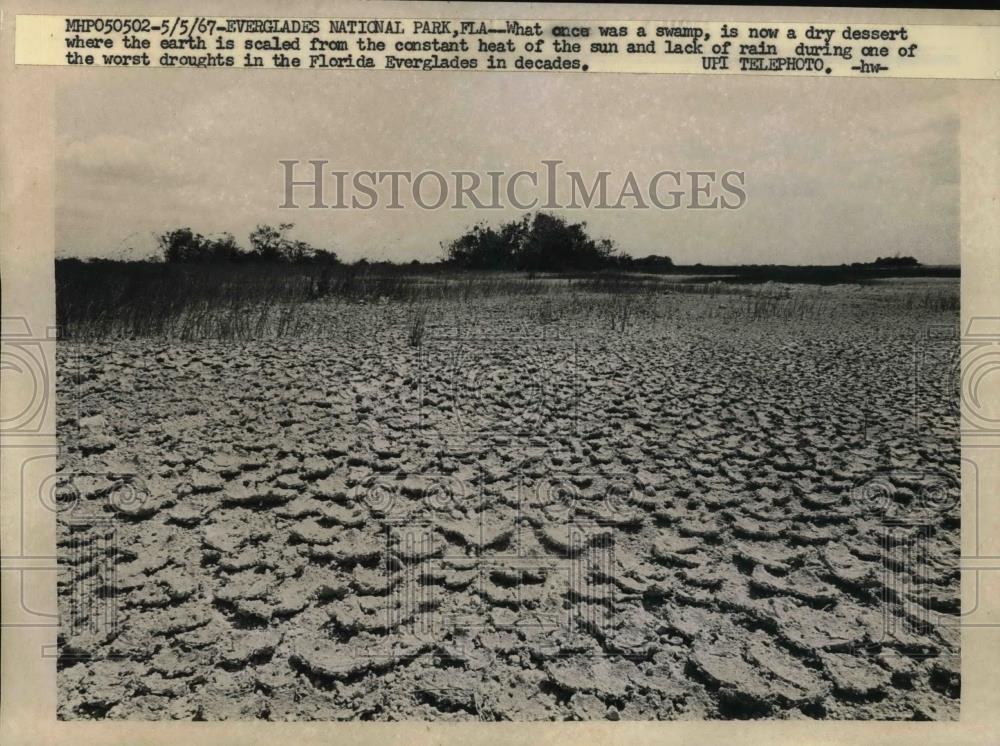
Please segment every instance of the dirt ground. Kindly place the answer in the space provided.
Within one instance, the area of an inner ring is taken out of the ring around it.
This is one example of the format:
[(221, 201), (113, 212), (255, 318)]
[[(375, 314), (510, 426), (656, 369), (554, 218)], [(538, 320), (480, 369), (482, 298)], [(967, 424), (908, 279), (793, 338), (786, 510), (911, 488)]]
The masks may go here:
[(314, 322), (311, 334), (247, 341), (111, 340), (61, 343), (58, 352), (60, 480), (57, 491), (61, 614), (59, 708), (61, 718), (335, 720), (539, 720), (760, 718), (955, 719), (959, 712), (959, 481), (957, 309), (933, 300), (958, 286), (951, 282), (622, 294), (552, 291), (532, 296), (442, 300), (426, 304), (317, 302), (303, 309)]

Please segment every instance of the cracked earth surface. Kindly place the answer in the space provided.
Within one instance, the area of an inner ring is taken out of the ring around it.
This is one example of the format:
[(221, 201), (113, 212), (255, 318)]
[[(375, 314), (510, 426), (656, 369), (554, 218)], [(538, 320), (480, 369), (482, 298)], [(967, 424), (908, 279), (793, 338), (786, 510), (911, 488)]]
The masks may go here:
[(546, 720), (743, 718), (954, 719), (959, 712), (958, 615), (958, 395), (956, 381), (937, 371), (914, 384), (914, 349), (932, 324), (957, 328), (957, 312), (898, 310), (870, 289), (820, 288), (823, 313), (755, 323), (724, 314), (705, 318), (704, 305), (735, 301), (680, 297), (646, 300), (619, 329), (604, 322), (599, 298), (554, 310), (546, 301), (439, 303), (429, 314), (427, 335), (418, 348), (407, 344), (408, 309), (401, 304), (315, 306), (309, 312), (330, 318), (323, 335), (242, 343), (135, 340), (61, 344), (58, 351), (61, 458), (56, 499), (60, 564), (59, 710), (61, 718)]

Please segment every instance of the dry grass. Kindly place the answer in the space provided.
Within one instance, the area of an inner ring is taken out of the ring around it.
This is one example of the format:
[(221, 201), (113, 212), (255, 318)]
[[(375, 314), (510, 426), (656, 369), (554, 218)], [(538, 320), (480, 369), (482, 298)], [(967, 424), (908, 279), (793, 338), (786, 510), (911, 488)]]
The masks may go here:
[(427, 310), (424, 306), (416, 309), (411, 318), (409, 325), (409, 329), (408, 342), (411, 347), (419, 347), (422, 342), (426, 331)]
[(745, 284), (704, 279), (615, 273), (579, 277), (509, 273), (417, 272), (404, 267), (390, 268), (236, 265), (180, 265), (108, 262), (93, 263), (61, 262), (57, 264), (57, 316), (61, 339), (116, 339), (149, 338), (183, 341), (204, 339), (241, 340), (324, 334), (337, 324), (337, 304), (364, 305), (401, 314), (408, 345), (419, 346), (436, 318), (447, 312), (467, 319), (493, 303), (516, 302), (523, 310), (523, 323), (542, 329), (600, 327), (623, 335), (638, 327), (677, 318), (760, 323), (826, 319), (831, 312), (869, 314), (874, 307), (884, 314), (943, 313), (959, 310), (959, 293), (956, 281), (894, 281), (867, 285)]

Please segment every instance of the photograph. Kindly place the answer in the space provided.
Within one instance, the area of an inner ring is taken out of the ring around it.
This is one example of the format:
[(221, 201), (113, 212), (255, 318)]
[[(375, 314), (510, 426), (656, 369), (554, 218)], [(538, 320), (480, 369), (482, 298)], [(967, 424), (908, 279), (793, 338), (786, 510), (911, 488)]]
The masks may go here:
[(58, 435), (58, 718), (68, 720), (726, 720), (749, 719), (954, 720), (959, 716), (959, 121), (954, 82), (627, 75), (583, 76), (401, 72), (315, 76), (172, 71), (148, 86), (148, 73), (119, 70), (61, 80), (56, 92), (55, 189)]

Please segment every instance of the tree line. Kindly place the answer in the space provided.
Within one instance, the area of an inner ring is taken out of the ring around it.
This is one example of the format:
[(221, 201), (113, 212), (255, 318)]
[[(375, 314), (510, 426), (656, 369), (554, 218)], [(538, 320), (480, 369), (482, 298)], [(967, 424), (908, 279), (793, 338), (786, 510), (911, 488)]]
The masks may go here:
[(249, 236), (250, 249), (240, 246), (232, 234), (224, 233), (216, 237), (206, 237), (187, 227), (175, 229), (162, 234), (156, 239), (164, 261), (170, 263), (242, 262), (275, 262), (301, 264), (307, 263), (322, 264), (338, 264), (339, 260), (335, 252), (315, 247), (306, 242), (289, 238), (288, 234), (295, 225), (291, 223), (282, 223), (277, 226), (259, 225)]
[(537, 271), (545, 272), (588, 271), (607, 269), (666, 269), (674, 266), (669, 257), (652, 255), (641, 259), (634, 258), (620, 252), (613, 241), (606, 238), (596, 239), (588, 234), (586, 222), (572, 223), (556, 215), (538, 212), (495, 226), (484, 223), (477, 224), (453, 241), (442, 244), (445, 264), (465, 269)]
[[(586, 223), (573, 223), (555, 215), (539, 212), (494, 226), (484, 223), (476, 224), (454, 240), (441, 244), (443, 254), (439, 262), (423, 263), (414, 260), (411, 265), (427, 264), (471, 270), (505, 270), (539, 272), (595, 271), (605, 269), (660, 271), (674, 267), (670, 257), (653, 255), (642, 258), (634, 258), (620, 252), (609, 238), (596, 239), (588, 234)], [(186, 227), (162, 233), (157, 240), (162, 259), (169, 263), (242, 262), (275, 262), (293, 264), (341, 264), (336, 253), (288, 237), (295, 224), (283, 223), (277, 226), (259, 225), (249, 236), (249, 248), (242, 247), (230, 232), (209, 238)], [(357, 264), (370, 264), (362, 258)]]
[[(591, 237), (585, 222), (573, 223), (551, 213), (538, 212), (496, 225), (477, 223), (455, 239), (441, 244), (442, 254), (439, 260), (427, 262), (415, 260), (404, 264), (411, 268), (554, 272), (614, 270), (656, 273), (671, 271), (675, 267), (669, 256), (653, 255), (637, 258), (621, 252), (611, 239)], [(337, 265), (343, 264), (334, 251), (316, 247), (288, 236), (295, 224), (283, 223), (276, 226), (260, 224), (249, 235), (249, 248), (242, 247), (230, 232), (207, 238), (187, 227), (166, 231), (157, 238), (162, 260), (169, 263), (267, 262), (271, 263)], [(896, 255), (840, 266), (858, 269), (904, 270), (923, 267), (915, 257)], [(359, 259), (352, 264), (361, 267), (389, 269), (405, 266), (391, 261)], [(734, 268), (705, 266), (700, 264), (691, 265), (701, 271)], [(759, 270), (768, 272), (768, 266), (759, 266)]]

